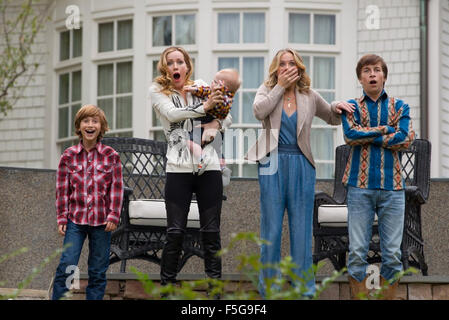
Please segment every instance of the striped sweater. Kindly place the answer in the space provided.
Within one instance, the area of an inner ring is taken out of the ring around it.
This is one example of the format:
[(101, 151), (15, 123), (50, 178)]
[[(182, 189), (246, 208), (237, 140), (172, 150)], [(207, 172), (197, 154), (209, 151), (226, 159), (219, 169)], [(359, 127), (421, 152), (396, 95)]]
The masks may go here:
[(408, 148), (415, 138), (415, 133), (412, 128), (409, 106), (401, 100), (390, 97), (384, 90), (377, 101), (372, 101), (365, 93), (361, 98), (347, 101), (357, 106), (355, 112), (351, 114), (343, 112), (342, 119), (343, 132), (346, 143), (352, 147), (342, 180), (343, 184), (361, 188), (392, 190), (401, 190), (406, 186), (402, 176), (401, 151)]

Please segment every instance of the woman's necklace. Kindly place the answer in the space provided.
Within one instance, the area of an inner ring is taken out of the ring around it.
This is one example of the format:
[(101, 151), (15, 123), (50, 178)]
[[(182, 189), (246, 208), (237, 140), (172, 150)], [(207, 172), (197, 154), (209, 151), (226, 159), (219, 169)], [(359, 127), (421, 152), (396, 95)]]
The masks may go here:
[(287, 106), (290, 110), (291, 106), (291, 105), (293, 101), (292, 101), (294, 97), (294, 96), (292, 97), (291, 95), (290, 97), (286, 96), (287, 104)]

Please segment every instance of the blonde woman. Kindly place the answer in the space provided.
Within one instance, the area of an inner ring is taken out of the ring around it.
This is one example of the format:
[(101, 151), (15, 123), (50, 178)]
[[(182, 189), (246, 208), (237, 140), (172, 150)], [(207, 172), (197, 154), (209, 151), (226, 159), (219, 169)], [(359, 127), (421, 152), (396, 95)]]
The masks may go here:
[[(317, 92), (310, 88), (310, 79), (300, 55), (294, 49), (284, 49), (277, 52), (269, 68), (269, 78), (258, 88), (253, 105), (253, 111), (256, 118), (262, 122), (263, 132), (256, 143), (248, 152), (247, 159), (259, 162), (259, 173), (261, 220), (261, 238), (270, 241), (269, 245), (263, 245), (261, 249), (261, 263), (266, 264), (279, 263), (280, 256), (282, 224), (285, 208), (288, 214), (291, 256), (297, 267), (293, 271), (300, 277), (304, 277), (303, 273), (312, 270), (312, 225), (315, 179), (315, 165), (311, 151), (310, 140), (312, 121), (315, 115), (332, 125), (337, 125), (341, 123), (340, 115), (343, 111), (352, 112), (353, 106), (345, 102), (333, 102), (331, 106)], [(266, 290), (276, 289), (266, 287), (266, 280), (278, 277), (275, 269), (263, 269), (259, 276), (259, 289), (262, 295), (266, 296)], [(307, 279), (305, 296), (312, 296), (315, 291), (314, 277), (311, 273)]]
[[(189, 54), (181, 47), (168, 47), (161, 55), (158, 65), (158, 69), (161, 75), (155, 79), (150, 88), (150, 96), (151, 104), (161, 122), (168, 142), (166, 174), (165, 197), (167, 216), (167, 241), (162, 253), (161, 270), (161, 284), (165, 284), (176, 281), (179, 257), (181, 253), (184, 234), (186, 229), (187, 219), (193, 192), (195, 193), (198, 203), (200, 218), (200, 227), (202, 246), (204, 253), (205, 272), (209, 278), (221, 278), (221, 259), (215, 255), (221, 249), (220, 238), (220, 219), (223, 189), (220, 163), (221, 153), (219, 156), (211, 143), (204, 146), (203, 153), (207, 153), (210, 161), (204, 173), (199, 175), (197, 171), (197, 166), (188, 147), (189, 134), (197, 124), (194, 119), (202, 117), (218, 103), (223, 103), (223, 97), (221, 87), (212, 87), (212, 92), (208, 100), (203, 103), (201, 99), (184, 90), (184, 86), (202, 86), (207, 85), (203, 80), (192, 81), (190, 78), (193, 72), (193, 64)], [(215, 119), (209, 123), (201, 125), (205, 128), (202, 140), (207, 142), (213, 140), (218, 131), (229, 127), (231, 123), (230, 113), (224, 120)]]

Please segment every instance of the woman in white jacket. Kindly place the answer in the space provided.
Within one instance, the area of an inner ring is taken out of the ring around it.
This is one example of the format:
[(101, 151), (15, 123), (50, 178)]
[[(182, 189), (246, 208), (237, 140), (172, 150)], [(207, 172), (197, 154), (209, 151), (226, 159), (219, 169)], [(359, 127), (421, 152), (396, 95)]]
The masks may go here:
[[(223, 101), (222, 92), (214, 89), (209, 99), (204, 103), (197, 97), (184, 90), (184, 86), (193, 85), (206, 85), (202, 80), (193, 81), (189, 79), (193, 72), (193, 65), (188, 53), (181, 47), (169, 47), (162, 53), (158, 65), (160, 76), (156, 78), (150, 88), (150, 94), (151, 104), (162, 124), (168, 143), (166, 172), (165, 199), (167, 215), (167, 241), (162, 253), (161, 270), (161, 281), (163, 285), (176, 281), (177, 272), (192, 194), (196, 193), (200, 217), (200, 227), (202, 246), (204, 253), (205, 272), (209, 278), (221, 278), (221, 259), (215, 255), (221, 249), (220, 234), (220, 220), (223, 191), (220, 163), (220, 156), (210, 142), (203, 149), (211, 159), (210, 163), (202, 175), (196, 174), (194, 159), (187, 145), (189, 134), (196, 126), (195, 119), (203, 116), (218, 103)], [(219, 130), (223, 130), (231, 125), (232, 119), (230, 115), (223, 121), (217, 120), (204, 125), (203, 143), (213, 141)]]

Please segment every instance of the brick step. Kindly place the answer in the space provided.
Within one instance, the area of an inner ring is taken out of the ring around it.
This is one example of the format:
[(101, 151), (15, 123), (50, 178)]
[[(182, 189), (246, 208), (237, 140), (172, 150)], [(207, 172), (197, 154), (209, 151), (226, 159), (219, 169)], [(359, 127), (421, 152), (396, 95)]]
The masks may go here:
[[(401, 281), (397, 291), (398, 300), (449, 300), (449, 277), (443, 276), (405, 276)], [(114, 274), (110, 273), (107, 275), (108, 281), (105, 295), (105, 299), (118, 300), (140, 300), (149, 298), (145, 292), (143, 287), (134, 274)], [(349, 285), (346, 275), (336, 279), (319, 297), (320, 300), (349, 300)], [(234, 292), (235, 290), (256, 291), (254, 287), (249, 281), (244, 279), (241, 275), (231, 274), (226, 274), (221, 278), (226, 281), (225, 292)], [(77, 290), (72, 290), (72, 299), (76, 300), (81, 299), (85, 299), (85, 289), (87, 286), (87, 274), (80, 274), (80, 288)], [(179, 281), (191, 281), (204, 279), (204, 275), (194, 274), (181, 274), (177, 277)], [(158, 274), (148, 274), (149, 278), (158, 286), (160, 278)], [(324, 276), (317, 276), (316, 282), (320, 284)], [(205, 292), (206, 288), (200, 288), (197, 290)]]
[(0, 297), (10, 296), (12, 295), (16, 296), (15, 300), (48, 300), (48, 291), (46, 290), (24, 289), (20, 291), (18, 295), (16, 295), (16, 290), (18, 289), (12, 288), (0, 288)]

